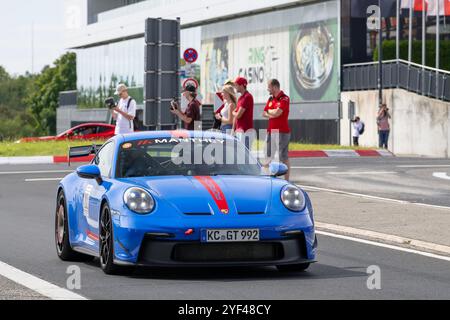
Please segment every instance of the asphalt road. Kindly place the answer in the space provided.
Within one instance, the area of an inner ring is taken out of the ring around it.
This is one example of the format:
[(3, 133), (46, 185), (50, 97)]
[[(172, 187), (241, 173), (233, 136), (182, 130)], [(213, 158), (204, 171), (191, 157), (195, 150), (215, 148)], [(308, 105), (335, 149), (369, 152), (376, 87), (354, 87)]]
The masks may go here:
[[(274, 268), (247, 268), (183, 270), (177, 269), (139, 269), (123, 276), (105, 276), (98, 266), (98, 260), (91, 263), (75, 263), (81, 268), (81, 289), (75, 292), (91, 299), (299, 299), (450, 299), (450, 262), (418, 255), (326, 236), (319, 236), (319, 247), (318, 262), (311, 267), (308, 272), (285, 274), (280, 273)], [(67, 276), (66, 271), (71, 264), (58, 260), (54, 249), (53, 226), (57, 181), (43, 181), (39, 179), (55, 179), (64, 176), (66, 172), (19, 173), (23, 171), (39, 171), (68, 170), (67, 166), (0, 166), (0, 261), (6, 263), (61, 287), (66, 287)], [(446, 165), (446, 161), (407, 159), (321, 159), (307, 160), (295, 160), (294, 166), (337, 167), (325, 169), (295, 169), (301, 183), (332, 188), (345, 189), (362, 193), (428, 202), (433, 204), (450, 205), (448, 197), (448, 182), (431, 177), (434, 169), (412, 169), (398, 168), (397, 165)], [(381, 269), (381, 290), (368, 290), (367, 285), (367, 268), (374, 265)], [(372, 174), (354, 181), (355, 176), (329, 174), (329, 172), (348, 172), (396, 171), (396, 174)], [(450, 167), (435, 170), (449, 173)], [(420, 194), (422, 186), (425, 190)]]
[(411, 202), (450, 207), (450, 161), (439, 159), (399, 158), (340, 158), (308, 159), (292, 159), (293, 173), (290, 179), (300, 184), (311, 186), (345, 191)]

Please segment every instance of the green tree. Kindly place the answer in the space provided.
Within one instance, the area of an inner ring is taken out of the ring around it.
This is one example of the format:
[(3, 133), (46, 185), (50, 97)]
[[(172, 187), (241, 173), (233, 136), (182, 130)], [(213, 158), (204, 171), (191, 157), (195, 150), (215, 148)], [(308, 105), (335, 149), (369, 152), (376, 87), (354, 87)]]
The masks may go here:
[(31, 91), (26, 100), (31, 115), (34, 121), (33, 125), (35, 130), (36, 134), (42, 134), (47, 135), (56, 133), (56, 110), (58, 106), (59, 92), (63, 91), (76, 90), (76, 55), (72, 52), (68, 52), (55, 61), (53, 67), (46, 66), (39, 75), (36, 76)]

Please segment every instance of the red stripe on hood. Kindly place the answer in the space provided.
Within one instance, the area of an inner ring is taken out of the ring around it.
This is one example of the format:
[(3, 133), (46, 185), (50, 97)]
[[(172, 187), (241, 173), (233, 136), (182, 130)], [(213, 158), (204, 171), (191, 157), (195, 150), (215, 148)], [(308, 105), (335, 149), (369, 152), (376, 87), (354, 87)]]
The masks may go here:
[(205, 176), (196, 176), (195, 179), (199, 181), (207, 190), (213, 198), (221, 213), (226, 214), (230, 213), (229, 212), (229, 207), (224, 194), (220, 187), (211, 177)]

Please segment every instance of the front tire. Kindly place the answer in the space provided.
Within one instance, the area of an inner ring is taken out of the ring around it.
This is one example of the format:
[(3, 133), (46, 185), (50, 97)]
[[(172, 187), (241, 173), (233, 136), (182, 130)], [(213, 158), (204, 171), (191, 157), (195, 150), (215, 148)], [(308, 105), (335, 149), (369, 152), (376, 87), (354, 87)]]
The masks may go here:
[(113, 228), (110, 208), (107, 203), (102, 206), (100, 221), (100, 246), (99, 244), (100, 264), (102, 269), (105, 274), (112, 275), (121, 273), (122, 269), (118, 266), (114, 264), (114, 245)]
[(309, 268), (310, 264), (311, 263), (306, 263), (302, 264), (286, 265), (278, 265), (277, 268), (280, 272), (301, 272), (305, 271)]
[(64, 192), (60, 191), (58, 195), (57, 200), (55, 218), (55, 241), (57, 254), (60, 259), (64, 261), (86, 261), (91, 260), (94, 258), (80, 253), (73, 250), (70, 244), (69, 237), (67, 213), (66, 202)]

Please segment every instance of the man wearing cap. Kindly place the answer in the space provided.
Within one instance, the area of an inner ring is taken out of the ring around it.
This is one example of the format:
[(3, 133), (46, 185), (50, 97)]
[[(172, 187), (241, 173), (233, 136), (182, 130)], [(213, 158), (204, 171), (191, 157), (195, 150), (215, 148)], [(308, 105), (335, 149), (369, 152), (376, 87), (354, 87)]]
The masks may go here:
[(188, 103), (187, 110), (183, 113), (180, 109), (179, 103), (173, 102), (171, 109), (171, 113), (177, 116), (183, 121), (185, 129), (191, 131), (195, 130), (195, 123), (201, 120), (200, 108), (201, 104), (197, 99), (197, 95), (195, 86), (191, 85), (187, 85), (184, 91), (182, 92), (182, 96), (187, 99)]
[(136, 101), (130, 97), (128, 93), (128, 89), (125, 84), (118, 84), (115, 94), (119, 96), (120, 100), (118, 104), (115, 108), (111, 109), (112, 113), (112, 116), (116, 121), (115, 135), (121, 134), (134, 133), (134, 126), (133, 121), (136, 116)]
[[(234, 129), (238, 136), (242, 135), (254, 128), (253, 121), (254, 100), (252, 95), (248, 92), (247, 87), (248, 83), (246, 79), (242, 77), (237, 77), (234, 83), (236, 90), (240, 95), (238, 100), (236, 109), (233, 113), (235, 118), (235, 122)], [(244, 142), (247, 148), (250, 148), (250, 141), (247, 136)]]
[(268, 82), (268, 90), (271, 95), (264, 110), (263, 117), (269, 119), (267, 140), (266, 141), (266, 150), (268, 159), (272, 159), (277, 150), (272, 150), (273, 145), (274, 146), (278, 147), (280, 161), (288, 166), (289, 170), (285, 176), (286, 180), (289, 180), (290, 167), (289, 156), (289, 147), (291, 132), (288, 121), (290, 108), (290, 99), (280, 88), (279, 80), (273, 79)]

